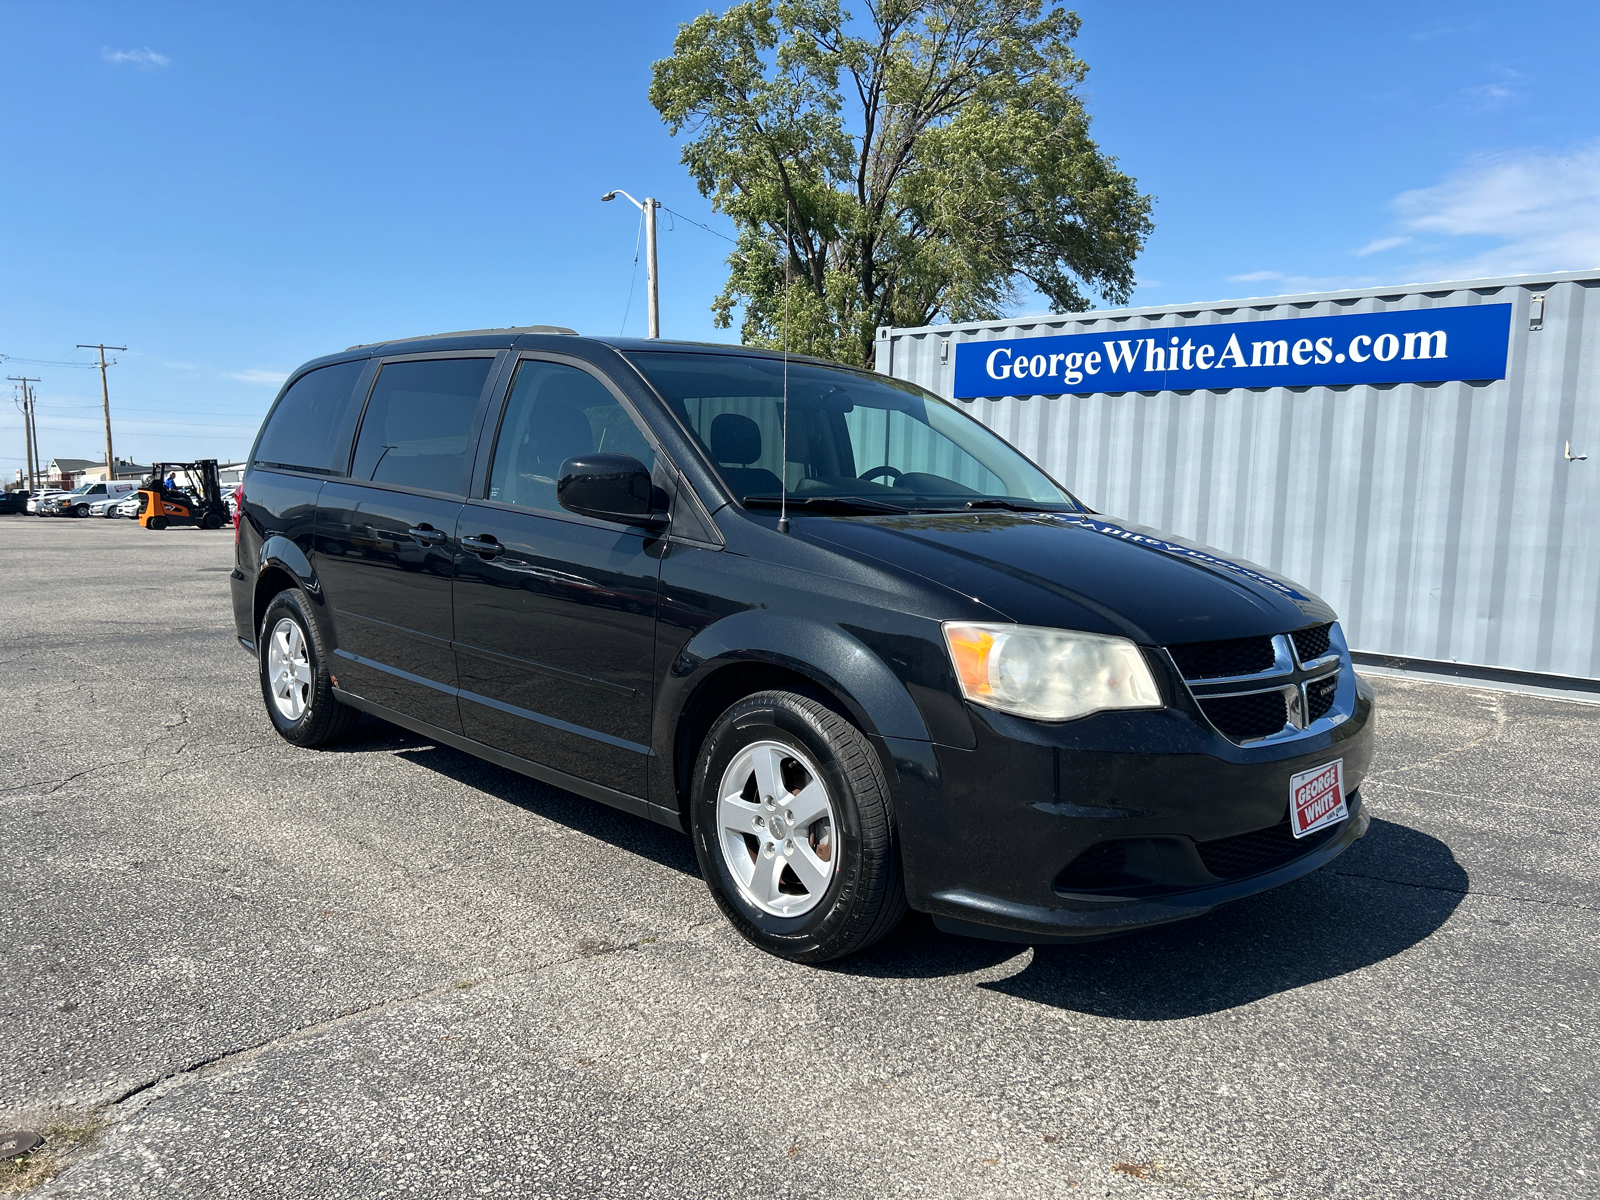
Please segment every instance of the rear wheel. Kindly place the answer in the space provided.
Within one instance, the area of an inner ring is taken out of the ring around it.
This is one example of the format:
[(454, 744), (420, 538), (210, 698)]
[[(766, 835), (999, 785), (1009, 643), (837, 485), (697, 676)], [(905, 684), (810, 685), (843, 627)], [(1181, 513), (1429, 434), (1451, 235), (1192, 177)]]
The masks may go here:
[(169, 524), (168, 518), (164, 516), (151, 517), (147, 524), (147, 529), (158, 530), (165, 530)]
[(875, 750), (856, 726), (816, 698), (796, 692), (771, 690), (739, 701), (719, 718), (707, 736), (695, 770), (690, 820), (701, 869), (719, 906), (742, 935), (769, 952), (801, 962), (822, 962), (861, 950), (891, 931), (907, 910), (888, 784)]
[(280, 735), (293, 744), (310, 748), (328, 744), (345, 737), (359, 721), (360, 712), (341, 703), (335, 697), (325, 649), (303, 592), (292, 588), (276, 595), (268, 606), (258, 633), (258, 654), (262, 692), (268, 714)]

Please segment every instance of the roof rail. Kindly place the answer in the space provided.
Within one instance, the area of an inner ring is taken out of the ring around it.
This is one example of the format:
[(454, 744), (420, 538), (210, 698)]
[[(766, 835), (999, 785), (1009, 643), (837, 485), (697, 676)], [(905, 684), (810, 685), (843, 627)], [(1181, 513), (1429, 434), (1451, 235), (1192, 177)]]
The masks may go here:
[(497, 328), (455, 331), (373, 342), (353, 345), (346, 349), (351, 351), (372, 346), (442, 338), (495, 334), (540, 334), (577, 336), (576, 331), (569, 328), (550, 325), (531, 325)]

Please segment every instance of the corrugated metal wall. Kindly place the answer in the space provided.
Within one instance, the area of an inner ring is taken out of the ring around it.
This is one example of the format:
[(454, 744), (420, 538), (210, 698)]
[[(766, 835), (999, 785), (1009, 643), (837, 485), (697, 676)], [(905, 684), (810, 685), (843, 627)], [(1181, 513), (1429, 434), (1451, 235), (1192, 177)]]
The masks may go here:
[[(878, 368), (950, 397), (956, 342), (1071, 333), (1121, 332), (1232, 321), (1510, 302), (1514, 305), (1506, 379), (1494, 382), (1180, 391), (958, 401), (974, 416), (1014, 443), (1097, 510), (1231, 551), (1309, 585), (1338, 609), (1354, 649), (1376, 653), (1591, 679), (1600, 677), (1600, 274), (1568, 274), (1097, 313), (879, 333)], [(1546, 296), (1542, 329), (1530, 331), (1529, 300)]]

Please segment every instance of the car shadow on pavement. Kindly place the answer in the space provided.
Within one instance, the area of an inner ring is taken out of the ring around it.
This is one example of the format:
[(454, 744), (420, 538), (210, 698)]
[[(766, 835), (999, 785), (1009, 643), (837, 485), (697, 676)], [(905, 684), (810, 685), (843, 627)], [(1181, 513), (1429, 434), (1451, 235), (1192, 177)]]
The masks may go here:
[[(1025, 1000), (1112, 1019), (1171, 1020), (1219, 1012), (1372, 965), (1398, 954), (1428, 937), (1448, 919), (1468, 891), (1469, 878), (1444, 842), (1406, 826), (1376, 819), (1365, 837), (1328, 867), (1292, 884), (1222, 908), (1198, 918), (1081, 946), (1038, 947), (1026, 967), (1010, 977), (977, 985)], [(939, 934), (928, 918), (915, 916), (879, 946), (830, 967), (841, 972), (886, 977), (923, 977), (966, 973), (989, 968), (1021, 954), (1023, 947)]]
[(384, 723), (364, 720), (356, 737), (329, 749), (350, 752), (388, 751), (399, 757), (573, 830), (611, 844), (683, 874), (699, 877), (699, 867), (689, 838), (670, 829), (531, 778)]

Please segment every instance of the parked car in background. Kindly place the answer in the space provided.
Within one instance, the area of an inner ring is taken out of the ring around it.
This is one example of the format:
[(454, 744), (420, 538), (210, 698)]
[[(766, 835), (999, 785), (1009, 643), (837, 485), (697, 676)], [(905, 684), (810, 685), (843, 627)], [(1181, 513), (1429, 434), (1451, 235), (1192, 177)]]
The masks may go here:
[(27, 510), (27, 502), (31, 494), (27, 489), (17, 489), (0, 493), (0, 514), (24, 514)]
[(124, 497), (137, 492), (138, 482), (127, 480), (87, 482), (67, 493), (59, 494), (46, 501), (41, 510), (45, 515), (57, 515), (83, 517), (91, 516), (91, 507), (96, 500)]
[(32, 494), (26, 502), (26, 512), (32, 515), (44, 515), (43, 508), (46, 502), (67, 493), (64, 489), (43, 489)]
[(115, 510), (123, 501), (127, 497), (121, 496), (108, 496), (93, 501), (89, 507), (89, 516), (112, 517), (117, 515)]
[(136, 491), (131, 495), (121, 500), (116, 504), (114, 515), (122, 518), (137, 519), (141, 501), (141, 493)]

